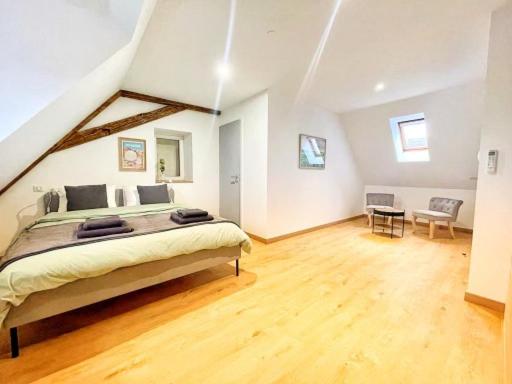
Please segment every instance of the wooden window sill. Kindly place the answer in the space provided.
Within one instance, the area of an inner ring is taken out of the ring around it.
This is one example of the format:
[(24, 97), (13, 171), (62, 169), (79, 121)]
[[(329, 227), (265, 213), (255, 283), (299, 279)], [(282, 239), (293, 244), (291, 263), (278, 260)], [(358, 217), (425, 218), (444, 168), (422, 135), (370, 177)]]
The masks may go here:
[(157, 183), (168, 183), (172, 184), (183, 183), (193, 183), (193, 180), (185, 180), (179, 179), (181, 180), (157, 180)]

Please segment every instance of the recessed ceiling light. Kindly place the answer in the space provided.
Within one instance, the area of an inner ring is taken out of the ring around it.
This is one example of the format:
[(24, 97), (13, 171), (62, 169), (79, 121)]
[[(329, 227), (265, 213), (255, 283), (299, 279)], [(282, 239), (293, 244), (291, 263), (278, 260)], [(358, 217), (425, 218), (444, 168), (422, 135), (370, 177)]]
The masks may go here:
[(380, 82), (375, 85), (374, 90), (375, 92), (379, 92), (383, 91), (386, 87), (385, 83), (381, 82)]
[(224, 79), (226, 79), (230, 77), (231, 75), (231, 68), (229, 64), (224, 62), (220, 62), (222, 63), (218, 63), (216, 68), (216, 72), (219, 78)]

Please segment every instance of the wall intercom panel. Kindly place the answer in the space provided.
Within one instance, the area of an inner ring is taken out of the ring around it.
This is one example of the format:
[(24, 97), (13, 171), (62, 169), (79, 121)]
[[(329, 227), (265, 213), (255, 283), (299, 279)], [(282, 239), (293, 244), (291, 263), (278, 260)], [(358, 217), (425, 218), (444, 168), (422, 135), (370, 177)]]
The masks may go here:
[(488, 151), (487, 164), (487, 173), (490, 174), (495, 174), (497, 171), (497, 167), (498, 151), (496, 150), (490, 150)]

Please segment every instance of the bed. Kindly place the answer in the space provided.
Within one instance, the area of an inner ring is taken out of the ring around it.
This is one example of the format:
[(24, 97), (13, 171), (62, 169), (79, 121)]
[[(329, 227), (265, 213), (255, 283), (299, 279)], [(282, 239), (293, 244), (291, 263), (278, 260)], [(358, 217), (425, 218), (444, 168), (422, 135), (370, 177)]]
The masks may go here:
[[(18, 331), (19, 326), (78, 308), (228, 262), (235, 261), (235, 271), (238, 276), (238, 262), (242, 250), (250, 253), (251, 243), (247, 235), (234, 223), (217, 217), (211, 222), (180, 226), (168, 224), (170, 213), (182, 207), (178, 204), (169, 203), (126, 207), (106, 208), (67, 212), (50, 212), (23, 231), (0, 261), (0, 326), (10, 329), (12, 358), (19, 356)], [(116, 214), (135, 227), (133, 233), (98, 239), (86, 239), (80, 242), (70, 240), (74, 228), (87, 219), (104, 217)]]

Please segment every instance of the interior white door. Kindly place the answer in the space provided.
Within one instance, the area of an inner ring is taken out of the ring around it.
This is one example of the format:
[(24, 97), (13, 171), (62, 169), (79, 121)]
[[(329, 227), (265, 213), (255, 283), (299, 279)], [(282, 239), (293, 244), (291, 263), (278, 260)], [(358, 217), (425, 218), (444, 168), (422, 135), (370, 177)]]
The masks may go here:
[(241, 153), (241, 122), (238, 120), (224, 125), (219, 128), (219, 168), (220, 202), (219, 206), (220, 212), (220, 216), (240, 224), (240, 185)]

